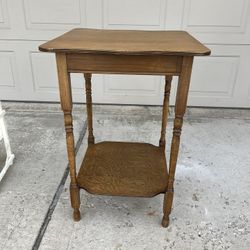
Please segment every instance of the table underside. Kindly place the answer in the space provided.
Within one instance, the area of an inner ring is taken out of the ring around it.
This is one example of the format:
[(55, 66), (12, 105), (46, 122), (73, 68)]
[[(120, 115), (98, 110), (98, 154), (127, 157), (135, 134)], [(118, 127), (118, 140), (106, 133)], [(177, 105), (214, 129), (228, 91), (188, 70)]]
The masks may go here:
[(167, 188), (168, 174), (164, 149), (147, 143), (115, 142), (99, 142), (101, 143), (91, 144), (88, 147), (84, 158), (77, 177), (77, 182), (79, 187), (84, 189), (90, 193), (104, 195), (132, 196), (139, 197), (152, 197), (160, 193), (165, 193)]

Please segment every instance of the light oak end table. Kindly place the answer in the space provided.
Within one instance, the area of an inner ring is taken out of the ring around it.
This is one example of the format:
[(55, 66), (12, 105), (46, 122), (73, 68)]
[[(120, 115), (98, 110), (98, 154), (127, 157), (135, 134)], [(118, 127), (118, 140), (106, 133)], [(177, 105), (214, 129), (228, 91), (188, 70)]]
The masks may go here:
[[(164, 198), (162, 226), (167, 227), (169, 223), (169, 215), (171, 211), (174, 191), (173, 186), (184, 114), (186, 107), (193, 61), (194, 56), (204, 56), (210, 54), (210, 50), (186, 32), (182, 31), (136, 31), (114, 30), (82, 29), (78, 28), (40, 46), (39, 50), (47, 52), (54, 52), (56, 56), (60, 92), (61, 106), (64, 113), (64, 118), (66, 133), (67, 148), (71, 179), (70, 188), (71, 203), (73, 210), (73, 217), (75, 221), (80, 221), (80, 202), (79, 189), (81, 188), (93, 194), (121, 196), (152, 197), (161, 193), (165, 194)], [(92, 112), (91, 79), (91, 74), (124, 74), (165, 75), (165, 89), (162, 116), (161, 134), (158, 146), (146, 143), (116, 142), (107, 141), (95, 143), (93, 132)], [(74, 140), (72, 120), (72, 98), (70, 78), (70, 72), (83, 73), (85, 78), (88, 128), (88, 147), (78, 174), (76, 173)], [(169, 172), (167, 168), (165, 153), (165, 138), (172, 76), (179, 76), (175, 107), (175, 114), (169, 166)]]

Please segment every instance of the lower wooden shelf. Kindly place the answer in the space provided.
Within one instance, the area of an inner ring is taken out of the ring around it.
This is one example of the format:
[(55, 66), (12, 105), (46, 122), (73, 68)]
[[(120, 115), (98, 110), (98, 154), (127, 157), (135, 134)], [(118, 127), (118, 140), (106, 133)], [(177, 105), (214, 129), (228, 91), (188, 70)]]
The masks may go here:
[(90, 193), (96, 194), (107, 195), (132, 196), (141, 197), (152, 197), (160, 193), (165, 193), (167, 186), (167, 182), (168, 174), (164, 149), (150, 144), (144, 143), (116, 142), (100, 142), (100, 143), (89, 145), (77, 177), (77, 180), (79, 187), (84, 189)]

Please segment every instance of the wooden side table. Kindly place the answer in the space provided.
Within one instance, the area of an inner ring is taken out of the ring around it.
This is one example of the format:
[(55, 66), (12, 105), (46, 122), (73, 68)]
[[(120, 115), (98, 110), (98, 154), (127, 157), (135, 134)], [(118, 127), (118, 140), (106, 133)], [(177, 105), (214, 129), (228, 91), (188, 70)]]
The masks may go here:
[[(145, 197), (152, 197), (164, 192), (164, 200), (162, 226), (167, 227), (169, 223), (169, 215), (171, 211), (174, 190), (173, 189), (174, 179), (179, 147), (183, 118), (185, 112), (189, 87), (193, 60), (194, 56), (210, 55), (210, 50), (184, 31), (137, 31), (82, 29), (75, 29), (63, 35), (40, 46), (41, 51), (56, 53), (61, 105), (64, 115), (68, 156), (71, 182), (70, 187), (71, 205), (74, 210), (73, 217), (75, 221), (80, 220), (80, 202), (79, 189), (81, 188), (93, 194)], [(95, 143), (93, 132), (91, 86), (91, 77), (92, 73), (101, 74), (107, 73), (116, 74), (134, 74), (165, 75), (165, 89), (162, 116), (162, 125), (159, 146), (152, 145), (147, 143), (115, 142), (105, 142)], [(70, 72), (80, 72), (84, 74), (86, 87), (86, 96), (88, 127), (88, 146), (85, 156), (78, 174), (76, 173), (74, 141), (72, 119), (72, 99), (70, 77)], [(172, 76), (179, 76), (175, 107), (175, 115), (169, 167), (168, 173), (165, 155), (165, 137), (168, 114), (169, 98)]]

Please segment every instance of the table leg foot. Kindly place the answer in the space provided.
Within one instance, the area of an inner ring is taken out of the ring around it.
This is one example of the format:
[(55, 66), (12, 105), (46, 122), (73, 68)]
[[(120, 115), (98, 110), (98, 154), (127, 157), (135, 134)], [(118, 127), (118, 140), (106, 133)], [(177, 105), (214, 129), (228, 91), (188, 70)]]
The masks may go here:
[(74, 221), (78, 222), (79, 220), (80, 222), (81, 216), (79, 209), (74, 209), (73, 216)]
[(169, 225), (169, 216), (165, 216), (167, 217), (163, 216), (162, 223), (161, 223), (164, 228), (168, 227)]
[(74, 221), (79, 221), (81, 217), (80, 214), (79, 207), (80, 209), (80, 195), (79, 191), (80, 191), (78, 186), (76, 185), (78, 184), (75, 184), (71, 183), (70, 186), (70, 191), (71, 203), (73, 210), (74, 208), (73, 217)]
[(173, 189), (169, 189), (165, 194), (164, 196), (163, 209), (163, 213), (164, 215), (162, 221), (162, 226), (164, 227), (168, 227), (169, 223), (169, 214), (170, 216), (173, 200), (173, 195), (174, 191)]

